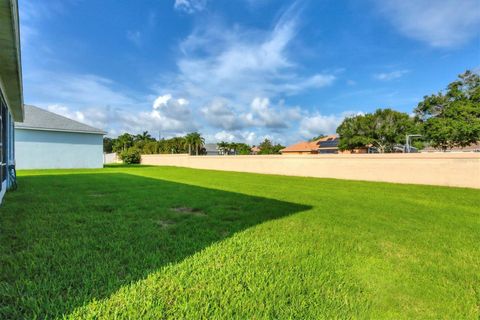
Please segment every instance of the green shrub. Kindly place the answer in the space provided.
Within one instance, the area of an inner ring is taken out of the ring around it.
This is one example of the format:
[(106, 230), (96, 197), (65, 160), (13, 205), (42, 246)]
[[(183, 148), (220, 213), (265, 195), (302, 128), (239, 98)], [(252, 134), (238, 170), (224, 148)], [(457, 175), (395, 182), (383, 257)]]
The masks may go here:
[(139, 149), (132, 147), (129, 148), (121, 152), (119, 156), (122, 161), (126, 164), (139, 164), (141, 159), (141, 154)]

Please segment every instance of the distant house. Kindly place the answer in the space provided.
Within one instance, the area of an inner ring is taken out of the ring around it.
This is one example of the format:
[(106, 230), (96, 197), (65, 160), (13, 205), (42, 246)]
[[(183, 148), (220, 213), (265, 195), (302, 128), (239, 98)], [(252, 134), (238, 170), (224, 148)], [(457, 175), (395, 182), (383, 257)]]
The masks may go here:
[(339, 140), (338, 136), (334, 135), (331, 135), (318, 139), (314, 141), (302, 141), (292, 145), (288, 146), (280, 151), (281, 153), (286, 155), (315, 154), (333, 154), (338, 153), (338, 144)]
[(250, 151), (252, 155), (256, 155), (260, 153), (261, 149), (257, 146), (253, 146), (250, 150)]
[(20, 49), (18, 5), (16, 0), (4, 0), (0, 2), (0, 91), (0, 202), (1, 202), (7, 189), (14, 185), (14, 179), (13, 170), (15, 162), (14, 145), (14, 121), (22, 121), (24, 116)]
[(221, 154), (219, 152), (218, 145), (214, 143), (208, 143), (204, 145), (204, 153), (207, 155), (217, 155)]
[(24, 105), (25, 117), (23, 122), (15, 123), (15, 147), (16, 165), (18, 169), (75, 168), (99, 168), (103, 167), (103, 137), (105, 132), (101, 130), (48, 111), (34, 106)]
[(307, 154), (317, 154), (318, 152), (318, 146), (316, 142), (317, 141), (310, 142), (302, 141), (295, 144), (288, 146), (285, 148), (280, 150), (280, 153), (284, 155), (288, 155)]
[(338, 151), (339, 137), (335, 135), (331, 135), (324, 137), (317, 140), (316, 141), (318, 145), (318, 153), (321, 154), (334, 154), (338, 153)]

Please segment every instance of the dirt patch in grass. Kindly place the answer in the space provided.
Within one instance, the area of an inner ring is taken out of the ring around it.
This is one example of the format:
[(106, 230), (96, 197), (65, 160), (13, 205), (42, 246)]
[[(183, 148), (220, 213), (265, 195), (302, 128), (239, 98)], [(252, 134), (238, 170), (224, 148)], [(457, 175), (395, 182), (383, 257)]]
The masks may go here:
[(184, 206), (180, 206), (178, 207), (174, 207), (169, 210), (171, 210), (178, 213), (187, 214), (198, 216), (206, 216), (206, 215), (201, 209), (197, 208), (188, 207)]

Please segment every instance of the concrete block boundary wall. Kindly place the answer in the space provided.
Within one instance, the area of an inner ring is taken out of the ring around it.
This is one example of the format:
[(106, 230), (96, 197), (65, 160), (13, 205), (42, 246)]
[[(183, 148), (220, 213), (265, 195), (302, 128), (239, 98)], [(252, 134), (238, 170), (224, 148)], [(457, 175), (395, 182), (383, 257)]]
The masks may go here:
[(480, 189), (480, 153), (420, 153), (418, 154), (375, 154), (341, 155), (297, 155), (293, 156), (279, 155), (225, 156), (190, 156), (185, 154), (167, 155), (142, 155), (141, 164), (165, 166), (175, 166), (202, 169), (284, 175), (370, 181), (462, 187), (475, 188)]
[(122, 163), (122, 159), (121, 161), (117, 154), (118, 153), (104, 153), (103, 156), (103, 163), (106, 164), (111, 164)]

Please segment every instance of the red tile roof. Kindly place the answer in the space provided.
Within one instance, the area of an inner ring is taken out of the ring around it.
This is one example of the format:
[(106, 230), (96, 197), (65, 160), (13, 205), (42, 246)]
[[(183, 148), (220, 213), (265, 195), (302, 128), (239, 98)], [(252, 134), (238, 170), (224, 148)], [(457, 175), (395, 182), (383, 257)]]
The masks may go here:
[(319, 143), (337, 138), (337, 136), (335, 135), (328, 135), (328, 136), (318, 139), (314, 141), (302, 141), (292, 145), (288, 146), (280, 151), (281, 152), (308, 152), (317, 151), (319, 148)]
[(281, 152), (309, 152), (314, 151), (318, 149), (318, 145), (316, 141), (310, 142), (305, 141), (301, 141), (293, 145), (288, 146), (280, 151)]

